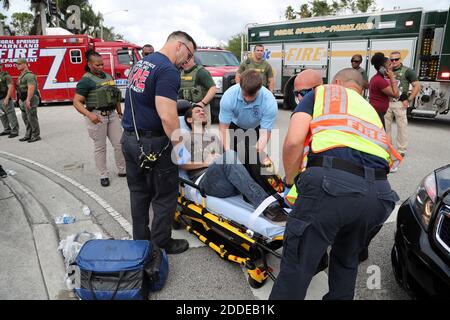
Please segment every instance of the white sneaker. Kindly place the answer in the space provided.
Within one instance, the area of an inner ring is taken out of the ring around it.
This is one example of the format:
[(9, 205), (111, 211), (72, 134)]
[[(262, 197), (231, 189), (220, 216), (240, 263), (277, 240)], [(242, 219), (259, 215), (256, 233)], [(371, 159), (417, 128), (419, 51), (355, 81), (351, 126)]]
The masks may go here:
[(394, 165), (390, 170), (390, 173), (396, 173), (398, 170), (398, 165)]

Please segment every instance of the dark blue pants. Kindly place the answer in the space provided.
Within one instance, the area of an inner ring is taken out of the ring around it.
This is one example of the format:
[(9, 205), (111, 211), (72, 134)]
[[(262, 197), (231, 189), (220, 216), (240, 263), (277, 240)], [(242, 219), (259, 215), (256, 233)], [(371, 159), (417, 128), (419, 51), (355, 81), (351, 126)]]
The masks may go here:
[(270, 299), (304, 299), (311, 280), (322, 257), (331, 244), (329, 268), (329, 293), (323, 298), (328, 300), (353, 299), (359, 261), (358, 255), (384, 223), (391, 213), (399, 199), (387, 180), (375, 180), (374, 169), (365, 168), (365, 178), (360, 176), (340, 170), (331, 168), (331, 157), (325, 157), (324, 167), (313, 167), (309, 168), (299, 176), (296, 184), (299, 195), (294, 207), (288, 218), (284, 239), (283, 254), (280, 273), (274, 285)]
[[(122, 137), (122, 148), (126, 162), (127, 178), (128, 185), (130, 192), (130, 196), (133, 232), (133, 238), (136, 240), (150, 240), (160, 247), (165, 247), (171, 236), (172, 223), (176, 209), (179, 188), (178, 181), (178, 166), (171, 161), (171, 157), (172, 145), (162, 154), (153, 170), (148, 173), (142, 173), (139, 169), (139, 157), (141, 153), (139, 144), (134, 133), (130, 133), (125, 131)], [(140, 138), (146, 154), (152, 151), (158, 153), (166, 146), (169, 141), (167, 137), (148, 137), (143, 134)], [(151, 232), (149, 228), (149, 214), (150, 204), (152, 204), (153, 210), (153, 216)]]
[(209, 166), (204, 176), (200, 181), (199, 186), (205, 189), (207, 194), (215, 197), (224, 198), (242, 194), (249, 199), (252, 205), (256, 208), (269, 196), (262, 187), (257, 184), (250, 175), (245, 167), (238, 159), (237, 153), (231, 150), (227, 152), (220, 158)]

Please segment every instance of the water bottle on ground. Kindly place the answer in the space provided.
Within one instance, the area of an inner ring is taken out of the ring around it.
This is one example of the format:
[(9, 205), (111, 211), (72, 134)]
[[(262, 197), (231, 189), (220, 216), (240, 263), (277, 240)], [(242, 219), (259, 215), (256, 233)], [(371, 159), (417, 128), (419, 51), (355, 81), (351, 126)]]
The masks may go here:
[(91, 212), (89, 207), (87, 205), (83, 205), (82, 210), (83, 214), (86, 216), (90, 216)]
[(59, 225), (66, 224), (71, 224), (75, 222), (76, 218), (67, 214), (65, 214), (61, 216), (55, 218), (55, 223)]

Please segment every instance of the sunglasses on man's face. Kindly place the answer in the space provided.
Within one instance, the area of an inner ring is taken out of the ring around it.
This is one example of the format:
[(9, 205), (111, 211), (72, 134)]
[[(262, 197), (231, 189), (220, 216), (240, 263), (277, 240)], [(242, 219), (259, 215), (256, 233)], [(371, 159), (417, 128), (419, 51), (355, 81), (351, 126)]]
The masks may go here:
[(395, 62), (400, 60), (400, 58), (391, 58), (390, 60), (391, 62)]
[(188, 55), (186, 61), (187, 62), (191, 60), (191, 59), (194, 55), (189, 48), (184, 42), (180, 41), (179, 42), (181, 43), (185, 46), (188, 51)]
[(351, 60), (352, 63), (361, 63), (361, 61), (359, 60)]
[(297, 96), (301, 95), (299, 96), (303, 97), (307, 94), (313, 90), (315, 89), (313, 88), (308, 88), (310, 89), (305, 89), (293, 91), (295, 97), (299, 97)]

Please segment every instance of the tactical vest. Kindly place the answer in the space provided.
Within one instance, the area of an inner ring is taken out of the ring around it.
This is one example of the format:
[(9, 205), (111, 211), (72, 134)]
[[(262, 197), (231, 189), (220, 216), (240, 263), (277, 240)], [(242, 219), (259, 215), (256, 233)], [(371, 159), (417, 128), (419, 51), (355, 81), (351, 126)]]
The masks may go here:
[[(304, 145), (304, 157), (302, 167), (304, 170), (307, 165), (307, 156), (311, 148), (314, 153), (320, 153), (332, 149), (340, 147), (346, 147), (379, 157), (386, 160), (391, 168), (394, 164), (398, 165), (402, 158), (391, 145), (378, 115), (374, 108), (361, 96), (353, 90), (335, 85), (323, 85), (316, 88), (315, 102), (313, 116), (310, 125), (310, 131)], [(286, 200), (290, 203), (294, 202), (297, 197), (295, 188), (292, 189)]]
[(86, 72), (83, 76), (95, 82), (96, 88), (90, 91), (86, 99), (86, 106), (89, 111), (96, 110), (112, 110), (116, 109), (118, 103), (121, 102), (121, 94), (120, 90), (116, 87), (115, 82), (112, 76), (106, 73), (103, 79), (95, 75), (90, 72)]
[(404, 94), (408, 95), (410, 84), (408, 80), (406, 78), (406, 73), (410, 68), (407, 67), (402, 65), (398, 70), (394, 70), (394, 71), (396, 78), (400, 83), (399, 82), (399, 87), (400, 95)]
[(38, 96), (38, 92), (37, 81), (36, 75), (34, 74), (29, 70), (27, 70), (19, 76), (17, 83), (17, 94), (19, 99), (23, 101), (27, 100), (28, 94), (28, 85), (26, 81), (22, 81), (26, 74), (32, 74), (35, 80), (36, 84), (34, 95)]
[(197, 75), (200, 70), (203, 69), (203, 66), (196, 65), (190, 72), (182, 71), (181, 78), (181, 84), (179, 92), (179, 97), (186, 100), (196, 103), (201, 101), (205, 97), (207, 93), (209, 88), (207, 89), (196, 83)]
[(7, 82), (8, 73), (4, 72), (1, 72), (0, 75), (0, 99), (4, 99), (7, 95), (8, 91), (8, 87)]
[(267, 88), (268, 88), (268, 79), (266, 73), (266, 71), (268, 67), (268, 63), (267, 61), (263, 61), (259, 63), (257, 63), (253, 60), (251, 59), (247, 59), (245, 63), (246, 63), (245, 70), (249, 70), (252, 69), (258, 71), (262, 78), (262, 85)]

